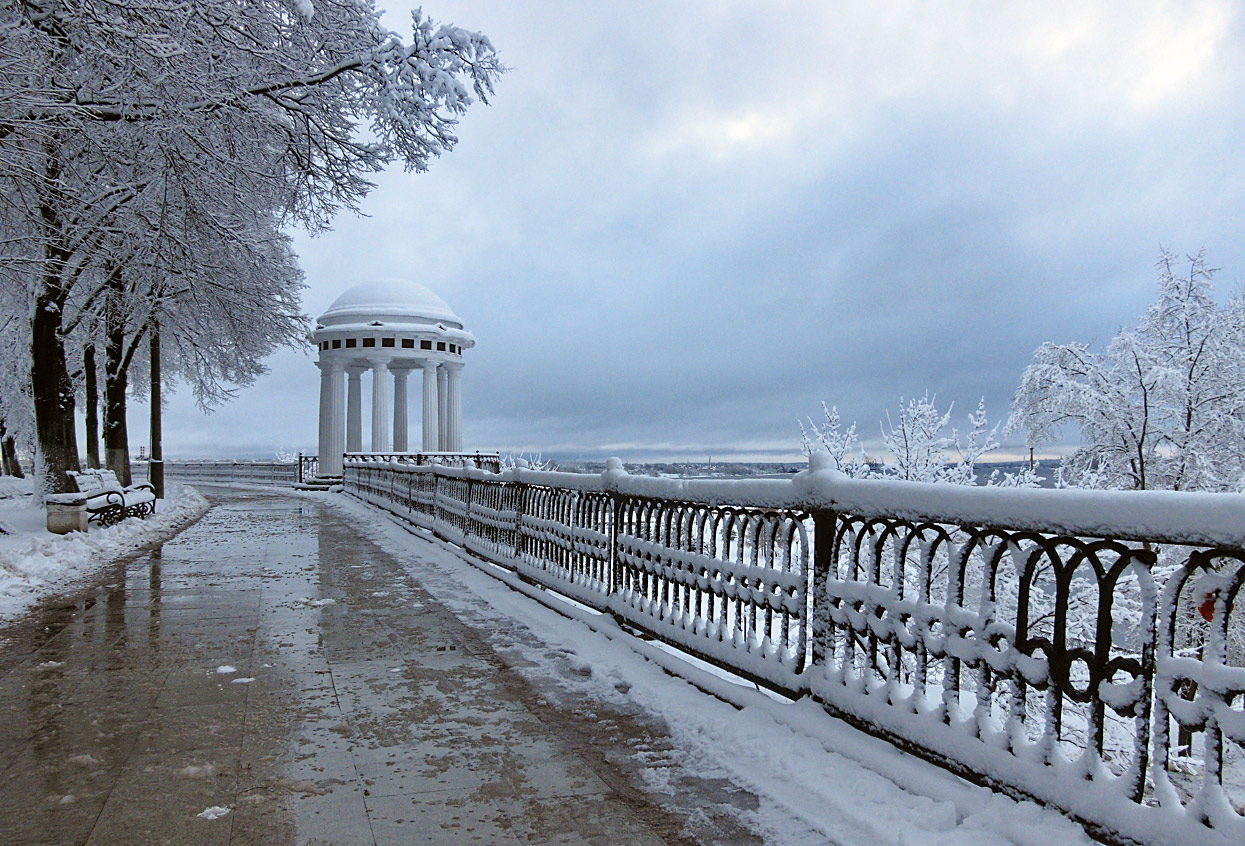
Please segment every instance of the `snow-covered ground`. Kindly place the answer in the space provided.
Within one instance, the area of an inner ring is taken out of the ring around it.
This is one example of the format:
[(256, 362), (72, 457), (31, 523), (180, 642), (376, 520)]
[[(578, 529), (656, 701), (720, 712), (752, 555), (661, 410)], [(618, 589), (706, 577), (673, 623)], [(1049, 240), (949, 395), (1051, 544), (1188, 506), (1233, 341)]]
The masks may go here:
[(102, 528), (92, 524), (87, 533), (53, 534), (46, 531), (46, 513), (32, 494), (29, 481), (0, 476), (0, 622), (20, 614), (43, 597), (64, 590), (78, 580), (116, 559), (133, 553), (148, 545), (171, 536), (204, 513), (208, 507), (207, 501), (193, 488), (181, 487), (168, 499), (158, 500), (156, 514), (145, 519), (129, 518), (112, 527)]
[[(420, 540), (420, 534), (361, 502), (340, 496), (309, 494), (350, 512), (367, 535), (400, 560), (439, 602), (486, 635), (499, 653), (513, 657), (512, 665), (543, 689), (557, 689), (571, 701), (595, 700), (622, 709), (638, 708), (665, 722), (678, 750), (677, 759), (684, 775), (727, 779), (759, 797), (756, 809), (740, 811), (741, 821), (771, 844), (837, 843), (846, 846), (994, 846), (998, 844), (1090, 844), (1082, 829), (1061, 815), (1031, 803), (1019, 803), (977, 787), (833, 719), (811, 701), (784, 702), (763, 694), (752, 686), (731, 681), (621, 632), (612, 620), (517, 581), (508, 574), (436, 542)], [(649, 788), (658, 793), (675, 789), (668, 765), (644, 770)]]

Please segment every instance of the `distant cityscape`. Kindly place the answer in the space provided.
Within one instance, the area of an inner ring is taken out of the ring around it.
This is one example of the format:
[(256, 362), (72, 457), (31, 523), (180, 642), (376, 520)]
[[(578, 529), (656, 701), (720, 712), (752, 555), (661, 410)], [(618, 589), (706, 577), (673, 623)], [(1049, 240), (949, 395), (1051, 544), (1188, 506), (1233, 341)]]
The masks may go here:
[[(625, 466), (632, 475), (679, 478), (781, 478), (788, 477), (808, 468), (807, 461), (783, 462), (643, 462), (629, 463)], [(1006, 474), (1019, 472), (1028, 467), (1028, 461), (1004, 461), (1000, 462), (981, 462), (977, 464), (977, 483), (983, 485), (987, 484), (996, 472), (1000, 478)], [(554, 461), (555, 469), (566, 472), (600, 472), (604, 470), (604, 461)], [(1044, 477), (1042, 487), (1054, 487), (1054, 470), (1058, 465), (1058, 461), (1048, 461), (1045, 466), (1050, 468), (1050, 472), (1042, 472), (1043, 464), (1039, 461), (1039, 471)]]

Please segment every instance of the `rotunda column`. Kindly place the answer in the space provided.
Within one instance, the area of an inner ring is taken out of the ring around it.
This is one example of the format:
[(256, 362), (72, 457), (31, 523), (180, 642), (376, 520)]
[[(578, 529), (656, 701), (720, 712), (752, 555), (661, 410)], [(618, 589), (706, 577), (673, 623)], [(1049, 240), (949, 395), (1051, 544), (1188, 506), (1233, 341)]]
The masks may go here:
[(387, 380), (387, 363), (383, 358), (370, 361), (372, 372), (372, 407), (371, 430), (371, 449), (373, 453), (390, 452), (390, 428), (391, 424)]
[(438, 393), (438, 402), (437, 407), (439, 436), (438, 441), (438, 451), (445, 452), (449, 451), (448, 383), (448, 371), (445, 364), (441, 364), (437, 371)]
[(318, 448), (318, 460), (320, 464), (320, 475), (324, 474), (323, 465), (331, 449), (330, 438), (331, 434), (332, 400), (332, 387), (333, 373), (331, 367), (327, 361), (318, 361), (317, 365), (321, 372), (319, 403)]
[(463, 367), (462, 362), (450, 362), (445, 365), (448, 371), (448, 430), (447, 449), (451, 451), (460, 452), (462, 448), (461, 375)]
[(343, 363), (334, 359), (328, 365), (331, 372), (329, 405), (330, 409), (328, 430), (327, 449), (322, 448), (318, 463), (320, 476), (341, 476), (343, 472), (343, 454), (345, 450), (345, 384)]
[(359, 364), (352, 364), (346, 368), (348, 379), (346, 427), (346, 452), (356, 453), (362, 452), (361, 383), (361, 375), (367, 369), (365, 365)]
[(438, 420), (439, 394), (438, 390), (437, 363), (431, 360), (426, 360), (422, 362), (423, 376), (422, 419), (422, 449), (426, 452), (432, 452), (437, 450), (439, 441)]
[(409, 370), (405, 367), (396, 367), (391, 362), (390, 367), (393, 378), (393, 440), (392, 447), (395, 452), (403, 453), (408, 451), (408, 414), (407, 381)]

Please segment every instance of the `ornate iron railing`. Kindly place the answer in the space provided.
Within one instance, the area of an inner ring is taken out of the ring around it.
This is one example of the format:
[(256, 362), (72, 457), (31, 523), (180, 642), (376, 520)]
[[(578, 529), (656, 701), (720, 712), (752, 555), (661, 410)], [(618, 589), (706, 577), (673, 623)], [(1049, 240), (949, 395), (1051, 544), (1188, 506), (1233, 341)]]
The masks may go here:
[(344, 489), (456, 544), (714, 664), (793, 696), (811, 695), (833, 714), (981, 784), (1057, 806), (1110, 840), (1145, 842), (1240, 842), (1245, 839), (1245, 614), (1234, 610), (1245, 576), (1245, 496), (997, 489), (849, 480), (827, 468), (821, 455), (792, 480), (700, 481), (629, 477), (615, 458), (601, 476), (511, 469), (499, 474), (359, 455), (346, 457)]
[(297, 482), (301, 484), (305, 483), (315, 478), (319, 475), (319, 463), (317, 455), (308, 455), (300, 452), (297, 457), (298, 467)]
[(436, 465), (446, 467), (471, 467), (496, 473), (501, 471), (500, 454), (495, 452), (478, 452), (415, 452), (393, 453), (347, 453), (346, 458), (369, 458), (419, 465)]

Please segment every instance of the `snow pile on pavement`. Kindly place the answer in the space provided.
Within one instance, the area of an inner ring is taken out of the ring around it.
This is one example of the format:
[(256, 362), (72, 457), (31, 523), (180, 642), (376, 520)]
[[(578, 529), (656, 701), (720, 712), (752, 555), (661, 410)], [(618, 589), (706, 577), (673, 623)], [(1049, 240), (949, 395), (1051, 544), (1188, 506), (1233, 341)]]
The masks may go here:
[[(1084, 831), (1059, 813), (981, 789), (836, 720), (810, 700), (789, 703), (698, 670), (695, 666), (622, 634), (609, 618), (568, 604), (559, 614), (541, 602), (558, 602), (547, 592), (529, 589), (487, 564), (474, 564), (438, 542), (422, 543), (405, 528), (356, 500), (325, 499), (352, 514), (362, 531), (401, 561), (422, 586), (449, 610), (488, 638), (490, 644), (541, 691), (559, 690), (562, 705), (594, 700), (625, 711), (637, 709), (664, 722), (677, 748), (643, 773), (648, 789), (658, 794), (679, 789), (670, 765), (674, 762), (683, 775), (710, 780), (724, 778), (757, 797), (756, 807), (739, 811), (742, 823), (772, 844), (840, 844), (846, 846), (1036, 846), (1092, 843)], [(720, 699), (706, 695), (701, 688), (714, 689)], [(508, 579), (509, 587), (484, 570)]]
[(230, 809), (222, 806), (210, 806), (195, 816), (210, 821), (224, 816), (230, 813)]
[(0, 501), (10, 499), (22, 499), (29, 496), (31, 491), (31, 484), (29, 479), (20, 479), (10, 476), (0, 476)]
[(46, 531), (46, 512), (31, 494), (29, 480), (4, 479), (0, 489), (0, 598), (0, 620), (13, 618), (43, 597), (64, 589), (71, 583), (114, 560), (134, 553), (146, 546), (170, 537), (203, 514), (208, 508), (208, 502), (194, 489), (183, 486), (172, 498), (157, 501), (157, 513), (144, 519), (130, 518), (106, 529), (92, 525), (87, 533), (53, 534)]

